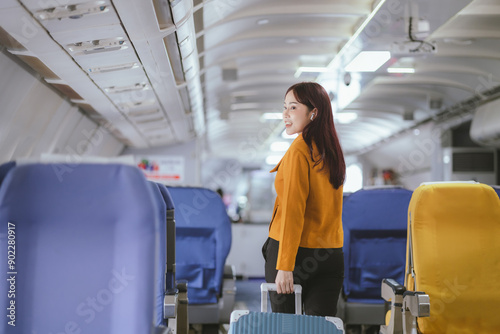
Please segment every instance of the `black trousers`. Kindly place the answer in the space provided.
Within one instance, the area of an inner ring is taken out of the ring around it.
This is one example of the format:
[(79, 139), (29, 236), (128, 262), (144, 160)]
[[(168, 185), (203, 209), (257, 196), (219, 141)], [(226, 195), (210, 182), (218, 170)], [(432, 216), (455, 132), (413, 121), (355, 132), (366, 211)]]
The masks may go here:
[[(326, 249), (320, 248), (315, 249), (299, 247), (293, 272), (294, 284), (298, 284), (302, 285), (302, 300), (304, 313), (308, 315), (327, 316), (335, 316), (337, 309), (337, 303), (343, 282), (344, 274), (344, 258), (342, 248), (330, 248)], [(265, 260), (265, 278), (267, 283), (274, 283), (277, 275), (276, 265), (279, 246), (279, 242), (268, 237), (262, 248), (262, 252)], [(294, 294), (278, 294), (275, 292), (269, 292), (270, 296), (272, 311), (280, 313), (295, 313), (295, 299)]]

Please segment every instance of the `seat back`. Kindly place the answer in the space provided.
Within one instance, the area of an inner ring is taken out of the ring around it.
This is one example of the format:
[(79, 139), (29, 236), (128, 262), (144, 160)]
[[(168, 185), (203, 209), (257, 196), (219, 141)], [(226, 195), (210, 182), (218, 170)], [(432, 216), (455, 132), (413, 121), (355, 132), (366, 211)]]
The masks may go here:
[(493, 188), (499, 197), (500, 199), (500, 186), (493, 186)]
[(166, 267), (166, 250), (167, 246), (166, 233), (166, 214), (167, 210), (165, 201), (159, 187), (161, 186), (155, 182), (149, 181), (149, 183), (157, 208), (157, 215), (159, 219), (158, 248), (158, 260), (157, 264), (159, 268), (157, 271), (156, 284), (156, 298), (155, 309), (157, 322), (156, 325), (160, 325), (165, 324), (163, 312), (164, 300), (164, 295), (166, 288), (166, 281), (165, 277)]
[[(15, 263), (7, 263), (7, 253), (0, 257), (0, 267), (10, 269), (9, 280), (0, 280), (0, 307), (10, 315), (0, 326), (0, 332), (13, 334), (40, 333), (80, 332), (102, 334), (124, 334), (151, 333), (155, 322), (155, 262), (157, 246), (158, 220), (151, 189), (141, 172), (135, 167), (120, 165), (94, 165), (34, 164), (30, 165), (19, 165), (9, 172), (0, 189), (0, 247), (6, 251), (8, 246), (15, 246)], [(15, 327), (7, 323), (15, 320)]]
[(0, 165), (0, 187), (1, 185), (3, 180), (6, 176), (9, 171), (16, 166), (16, 162), (15, 161), (11, 161)]
[(173, 200), (166, 186), (158, 183), (157, 185), (160, 191), (164, 201), (166, 205), (166, 237), (167, 242), (166, 265), (166, 289), (175, 289), (176, 284), (175, 282), (176, 278), (175, 275), (175, 264), (176, 260), (175, 247), (176, 236), (175, 229), (175, 208)]
[(343, 219), (345, 266), (344, 291), (348, 301), (354, 301), (368, 303), (384, 303), (380, 295), (380, 283), (384, 277), (394, 277), (402, 282), (404, 278), (405, 250), (406, 245), (407, 213), (412, 191), (401, 188), (390, 187), (386, 188), (363, 189), (353, 193), (344, 200), (343, 207)]
[(409, 238), (407, 254), (407, 274), (405, 285), (408, 290), (422, 291), (430, 296), (430, 317), (417, 319), (419, 330), (423, 333), (500, 333), (500, 317), (498, 317), (498, 307), (500, 300), (500, 202), (492, 187), (483, 184), (463, 183), (438, 183), (436, 184), (424, 184), (417, 188), (412, 197), (408, 213), (408, 228)]
[(210, 304), (217, 303), (217, 298), (220, 296), (225, 262), (231, 246), (231, 224), (220, 196), (215, 192), (208, 189), (187, 187), (167, 187), (175, 205), (176, 239), (176, 277), (188, 281), (189, 304)]

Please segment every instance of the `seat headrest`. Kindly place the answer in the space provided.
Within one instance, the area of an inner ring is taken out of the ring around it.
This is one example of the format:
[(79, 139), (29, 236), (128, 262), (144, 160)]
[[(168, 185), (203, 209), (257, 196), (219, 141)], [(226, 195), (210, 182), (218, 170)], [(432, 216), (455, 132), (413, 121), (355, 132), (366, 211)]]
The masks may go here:
[[(463, 328), (471, 327), (471, 332), (484, 333), (500, 332), (500, 319), (494, 306), (500, 303), (500, 220), (500, 201), (492, 187), (480, 183), (440, 183), (424, 184), (416, 189), (410, 202), (409, 217), (413, 261), (415, 276), (415, 290), (423, 291), (429, 295), (431, 302), (431, 317), (418, 319), (419, 329), (424, 333), (428, 332), (445, 333), (463, 332)], [(409, 289), (413, 289), (412, 279), (408, 275), (406, 284)]]

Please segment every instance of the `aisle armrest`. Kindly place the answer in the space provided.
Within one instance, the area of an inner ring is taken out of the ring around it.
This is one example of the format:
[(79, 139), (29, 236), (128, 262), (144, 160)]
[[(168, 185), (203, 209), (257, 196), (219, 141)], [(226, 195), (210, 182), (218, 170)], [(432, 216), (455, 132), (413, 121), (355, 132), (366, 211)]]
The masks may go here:
[(382, 298), (391, 304), (390, 311), (390, 317), (388, 322), (386, 318), (386, 325), (381, 325), (380, 332), (384, 334), (402, 334), (403, 332), (402, 312), (403, 300), (403, 295), (407, 289), (393, 279), (383, 279), (381, 287), (381, 294)]
[(177, 316), (178, 294), (178, 290), (176, 289), (168, 289), (164, 297), (164, 310), (163, 314), (165, 319), (175, 318)]
[(402, 309), (403, 323), (404, 333), (417, 333), (417, 318), (426, 317), (430, 317), (430, 300), (428, 295), (423, 292), (417, 291), (406, 291), (403, 295), (403, 302)]
[(185, 279), (176, 281), (176, 285), (178, 292), (178, 307), (176, 323), (176, 334), (189, 334), (189, 324), (188, 305), (189, 301), (188, 300), (188, 283)]

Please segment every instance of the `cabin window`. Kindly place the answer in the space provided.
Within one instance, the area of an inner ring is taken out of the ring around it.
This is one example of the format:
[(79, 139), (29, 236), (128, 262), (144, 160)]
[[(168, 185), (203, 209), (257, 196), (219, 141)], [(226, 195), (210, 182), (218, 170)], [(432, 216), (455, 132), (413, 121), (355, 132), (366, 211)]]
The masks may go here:
[(354, 163), (349, 165), (346, 170), (346, 179), (344, 185), (343, 191), (346, 192), (354, 192), (362, 188), (363, 184), (363, 178), (361, 166), (357, 163)]

